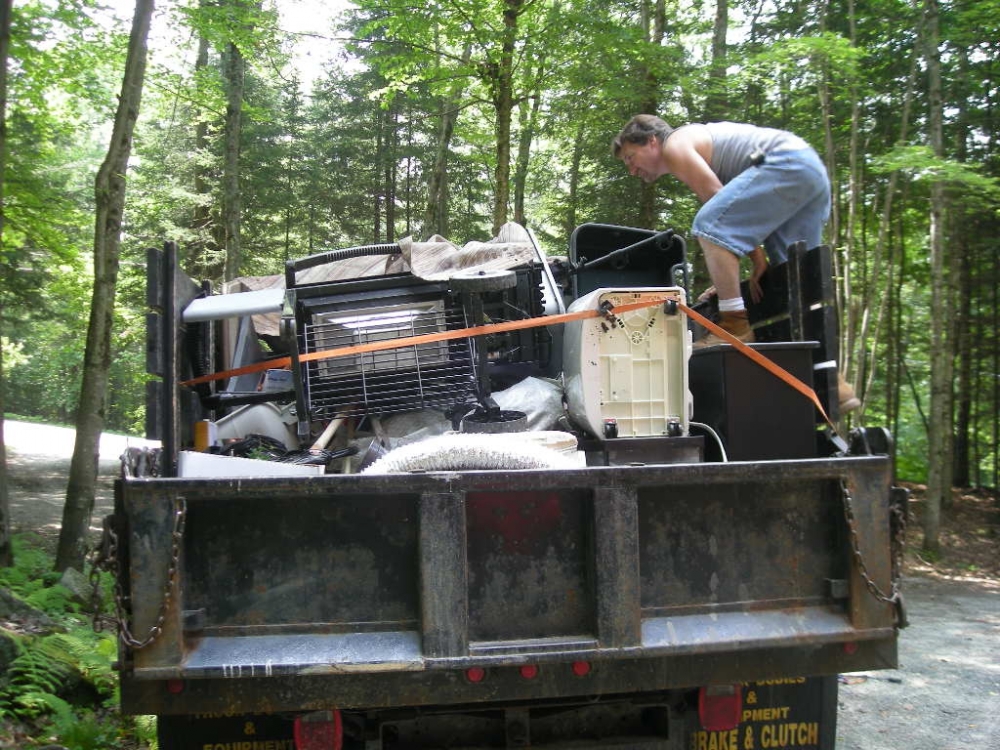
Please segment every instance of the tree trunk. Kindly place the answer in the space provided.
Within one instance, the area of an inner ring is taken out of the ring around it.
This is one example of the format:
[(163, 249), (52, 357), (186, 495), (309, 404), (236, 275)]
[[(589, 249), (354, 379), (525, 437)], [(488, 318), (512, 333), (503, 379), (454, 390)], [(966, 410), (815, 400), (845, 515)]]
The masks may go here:
[[(192, 227), (200, 241), (189, 251), (195, 278), (219, 278), (224, 276), (224, 257), (219, 252), (218, 238), (224, 236), (219, 227), (214, 224), (209, 202), (201, 199), (195, 206), (192, 219)], [(203, 163), (203, 158), (196, 158), (194, 166), (194, 192), (200, 198), (207, 197), (211, 191), (207, 168)], [(209, 151), (208, 126), (208, 117), (198, 116), (195, 128), (195, 152), (201, 157)], [(195, 66), (195, 80), (200, 80), (199, 73), (208, 67), (209, 55), (209, 41), (204, 35), (200, 35)], [(209, 0), (200, 0), (200, 7), (205, 7)]]
[[(972, 285), (973, 250), (970, 240), (973, 235), (968, 230), (968, 218), (962, 210), (952, 214), (951, 235), (955, 240), (951, 244), (959, 249), (958, 253), (949, 253), (953, 264), (952, 271), (958, 287), (956, 324), (953, 334), (955, 338), (958, 367), (955, 389), (957, 406), (953, 456), (954, 475), (952, 481), (957, 487), (971, 486), (970, 448), (972, 435), (973, 387), (973, 357), (972, 306), (975, 295)], [(964, 163), (968, 156), (966, 147), (969, 124), (968, 115), (968, 50), (962, 48), (957, 50), (958, 70), (956, 81), (958, 95), (953, 97), (957, 102), (958, 114), (955, 131), (955, 159)]]
[(705, 121), (713, 121), (729, 118), (729, 105), (726, 89), (728, 13), (728, 0), (717, 0), (711, 52), (711, 61), (709, 71), (708, 91), (705, 104)]
[(413, 231), (413, 215), (416, 202), (413, 193), (413, 188), (416, 181), (416, 170), (414, 152), (416, 146), (414, 135), (412, 112), (408, 111), (406, 119), (406, 135), (407, 151), (405, 171), (405, 183), (404, 187), (405, 199), (404, 231), (403, 236), (411, 236)]
[(448, 207), (449, 197), (448, 158), (450, 146), (458, 111), (455, 101), (444, 101), (441, 106), (440, 120), (434, 165), (428, 181), (428, 198), (424, 216), (423, 229), (424, 235), (438, 234), (447, 237), (449, 226), (449, 214)]
[[(944, 184), (936, 177), (931, 184), (930, 224), (931, 306), (931, 338), (930, 342), (931, 374), (930, 414), (928, 441), (928, 476), (925, 513), (923, 517), (924, 549), (932, 554), (940, 551), (940, 515), (945, 496), (950, 494), (952, 475), (951, 431), (952, 427), (952, 407), (953, 343), (950, 335), (954, 322), (949, 290), (948, 267), (944, 254), (944, 219), (946, 212)], [(940, 67), (938, 0), (926, 0), (925, 8), (926, 36), (925, 57), (928, 85), (928, 113), (929, 141), (936, 156), (943, 157), (943, 110)]]
[(579, 198), (579, 185), (581, 178), (581, 166), (584, 154), (584, 133), (585, 127), (581, 119), (577, 127), (576, 136), (574, 140), (569, 177), (569, 186), (567, 198), (567, 208), (564, 226), (566, 237), (570, 236), (578, 224), (577, 213)]
[[(520, 110), (519, 140), (514, 183), (514, 221), (524, 226), (528, 225), (525, 213), (525, 196), (530, 157), (531, 144), (533, 140), (535, 127), (537, 120), (541, 97), (540, 92), (536, 91), (530, 98), (530, 107), (528, 102), (522, 102)], [(542, 62), (539, 67), (540, 74)]]
[(385, 143), (381, 152), (383, 161), (383, 187), (385, 210), (385, 242), (395, 242), (396, 199), (398, 172), (396, 162), (396, 150), (398, 143), (398, 114), (395, 103), (382, 115)]
[(957, 406), (953, 453), (953, 471), (952, 484), (961, 487), (971, 486), (970, 456), (970, 435), (972, 419), (973, 396), (972, 387), (972, 332), (970, 328), (973, 293), (971, 286), (971, 266), (968, 249), (959, 227), (954, 230), (961, 238), (951, 246), (960, 250), (958, 277), (959, 292), (957, 296), (958, 302), (955, 327), (952, 333), (955, 338), (959, 368), (955, 386)]
[[(883, 327), (887, 325), (891, 295), (884, 294), (882, 290), (892, 284), (893, 265), (884, 263), (891, 238), (890, 234), (894, 202), (898, 181), (898, 171), (889, 174), (873, 258), (869, 264), (873, 271), (867, 286), (866, 298), (880, 300), (870, 307), (878, 307), (874, 320), (867, 311), (869, 307), (867, 301), (863, 306), (864, 314), (854, 314), (850, 319), (845, 346), (846, 352), (842, 352), (842, 371), (847, 373), (855, 346), (859, 352), (868, 351), (868, 362), (874, 363), (878, 361), (877, 349), (881, 339)], [(920, 46), (924, 32), (921, 24), (916, 31), (916, 39), (906, 86), (903, 95), (898, 143), (905, 144), (909, 136), (909, 121), (916, 89)], [(874, 364), (866, 370), (863, 383), (858, 377), (855, 389), (864, 401), (865, 394), (875, 375)], [(853, 215), (849, 219), (849, 235), (848, 246), (853, 249), (856, 231), (854, 227), (857, 218)], [(880, 275), (883, 264), (888, 268), (886, 281), (884, 286)], [(860, 172), (853, 179), (860, 182)], [(874, 334), (870, 332), (874, 325)]]
[(246, 62), (238, 46), (231, 41), (227, 46), (225, 74), (227, 101), (225, 129), (225, 160), (223, 180), (223, 224), (225, 231), (225, 280), (231, 280), (239, 276), (242, 263), (241, 232), (240, 149), (242, 127), (242, 107), (244, 96)]
[[(839, 191), (834, 191), (831, 209), (831, 225), (830, 235), (835, 247), (844, 247), (842, 263), (834, 252), (835, 271), (840, 281), (839, 290), (841, 315), (847, 315), (841, 333), (839, 370), (841, 377), (851, 383), (850, 370), (854, 355), (855, 334), (857, 330), (857, 315), (853, 291), (850, 259), (855, 251), (859, 249), (856, 244), (857, 218), (860, 200), (860, 172), (858, 164), (859, 112), (860, 108), (858, 87), (852, 83), (850, 89), (851, 115), (848, 160), (848, 199), (846, 229), (840, 226)], [(856, 20), (853, 0), (848, 1), (849, 34), (853, 45), (856, 41)], [(828, 167), (831, 180), (836, 173), (831, 169), (832, 154), (829, 150), (833, 144), (828, 143)], [(832, 103), (824, 100), (824, 115), (832, 118)], [(824, 85), (823, 92), (829, 94), (828, 87)], [(846, 239), (840, 243), (842, 231)], [(828, 138), (833, 138), (827, 127)]]
[[(997, 253), (992, 253), (992, 276), (993, 280), (991, 305), (992, 317), (990, 329), (994, 332), (1000, 330), (1000, 282), (1000, 258)], [(1000, 486), (1000, 420), (995, 415), (992, 421), (992, 445), (993, 449), (992, 478), (991, 484), (995, 488)], [(992, 402), (994, 415), (1000, 412), (1000, 377), (992, 377)], [(992, 345), (992, 373), (1000, 373), (1000, 349), (994, 337)]]
[(381, 242), (383, 195), (380, 164), (380, 159), (386, 148), (386, 138), (384, 130), (384, 120), (377, 108), (372, 114), (372, 124), (375, 137), (375, 151), (376, 157), (373, 161), (371, 178), (372, 190), (372, 240), (375, 244)]
[[(423, 230), (425, 237), (435, 233), (447, 237), (449, 228), (449, 198), (448, 157), (452, 138), (459, 111), (459, 106), (462, 94), (458, 92), (441, 100), (439, 115), (440, 122), (436, 147), (434, 166), (428, 180), (428, 200), (424, 216)], [(472, 46), (470, 42), (466, 42), (462, 57), (463, 66), (471, 60)]]
[(493, 99), (496, 115), (495, 135), (496, 139), (495, 190), (493, 217), (493, 236), (498, 234), (501, 226), (507, 222), (510, 193), (511, 126), (514, 103), (514, 57), (519, 17), (522, 12), (525, 0), (504, 0), (503, 20), (504, 24), (499, 61), (492, 84)]
[[(850, 372), (854, 369), (855, 345), (861, 353), (865, 350), (864, 336), (859, 332), (861, 311), (867, 308), (864, 300), (856, 300), (853, 289), (850, 258), (862, 250), (857, 241), (858, 217), (861, 210), (861, 175), (859, 163), (860, 104), (858, 87), (852, 82), (850, 89), (851, 114), (848, 165), (848, 199), (846, 225), (841, 229), (837, 197), (834, 198), (832, 210), (832, 236), (836, 247), (842, 247), (842, 263), (834, 253), (837, 275), (841, 279), (838, 291), (842, 314), (846, 314), (845, 324), (841, 330), (840, 360), (839, 367), (841, 376), (859, 393), (857, 378), (852, 378)], [(853, 0), (848, 1), (849, 32), (851, 44), (856, 44), (857, 34), (855, 6)], [(889, 221), (894, 175), (890, 180), (889, 196), (885, 204), (884, 220)], [(839, 243), (842, 230), (844, 235), (844, 243)], [(880, 252), (880, 246), (876, 245), (876, 253)], [(859, 353), (859, 361), (863, 355)]]
[[(10, 36), (12, 4), (13, 0), (0, 0), (0, 251), (3, 247), (3, 235), (5, 223), (4, 196), (3, 188), (6, 176), (6, 159), (7, 149), (6, 134), (7, 70)], [(11, 567), (14, 562), (10, 533), (10, 518), (9, 485), (4, 434), (5, 396), (5, 382), (2, 345), (0, 348), (0, 567)], [(0, 333), (4, 330), (4, 314), (2, 298), (0, 301)]]
[(94, 282), (76, 427), (76, 436), (55, 563), (56, 569), (83, 568), (90, 521), (95, 499), (100, 437), (104, 424), (108, 373), (110, 365), (113, 317), (120, 252), (120, 237), (126, 185), (125, 177), (131, 149), (132, 135), (139, 112), (147, 55), (147, 41), (155, 0), (137, 0), (128, 49), (121, 92), (108, 153), (95, 178), (95, 201)]
[[(650, 44), (659, 46), (663, 43), (665, 24), (665, 0), (653, 0), (651, 8), (648, 0), (642, 2), (642, 19), (643, 29)], [(656, 199), (657, 189), (653, 183), (643, 183), (640, 193), (639, 210), (639, 226), (652, 229), (656, 227), (658, 216)], [(643, 76), (645, 83), (645, 100), (642, 106), (643, 113), (658, 114), (660, 82), (653, 72), (646, 70)]]

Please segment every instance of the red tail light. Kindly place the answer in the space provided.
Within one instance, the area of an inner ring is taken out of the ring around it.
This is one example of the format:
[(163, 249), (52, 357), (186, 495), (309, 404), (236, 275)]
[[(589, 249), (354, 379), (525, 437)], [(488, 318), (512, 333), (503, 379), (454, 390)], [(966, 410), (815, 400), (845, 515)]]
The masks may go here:
[(481, 667), (471, 667), (466, 670), (465, 675), (467, 680), (472, 683), (478, 683), (484, 681), (486, 674), (485, 669)]
[(166, 685), (167, 691), (172, 694), (181, 694), (185, 689), (185, 684), (183, 680), (179, 679), (168, 679)]
[(519, 670), (521, 677), (527, 680), (531, 680), (536, 678), (538, 674), (538, 667), (535, 665), (522, 665)]
[(699, 692), (699, 718), (704, 729), (709, 732), (728, 731), (736, 728), (740, 722), (742, 710), (742, 692), (740, 684), (702, 687)]
[(294, 723), (294, 738), (296, 750), (342, 750), (343, 740), (343, 731), (340, 711), (335, 709), (328, 711), (320, 711), (296, 716)]

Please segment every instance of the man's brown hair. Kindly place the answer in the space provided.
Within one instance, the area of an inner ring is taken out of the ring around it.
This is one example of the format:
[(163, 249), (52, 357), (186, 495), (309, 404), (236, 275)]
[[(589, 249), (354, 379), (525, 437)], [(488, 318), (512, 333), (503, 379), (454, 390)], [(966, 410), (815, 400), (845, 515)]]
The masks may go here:
[(655, 115), (639, 114), (632, 118), (612, 141), (612, 154), (617, 158), (622, 147), (627, 143), (632, 143), (642, 145), (648, 142), (650, 137), (654, 137), (662, 144), (673, 131), (672, 127)]

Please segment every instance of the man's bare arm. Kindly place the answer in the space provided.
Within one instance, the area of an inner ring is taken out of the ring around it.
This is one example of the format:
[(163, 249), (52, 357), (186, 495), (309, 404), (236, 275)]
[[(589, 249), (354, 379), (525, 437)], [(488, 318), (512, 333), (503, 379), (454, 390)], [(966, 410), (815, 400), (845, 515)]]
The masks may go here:
[(710, 167), (712, 141), (707, 129), (701, 125), (694, 124), (681, 127), (671, 134), (664, 145), (664, 156), (671, 173), (689, 187), (702, 203), (706, 202), (722, 189), (722, 184)]

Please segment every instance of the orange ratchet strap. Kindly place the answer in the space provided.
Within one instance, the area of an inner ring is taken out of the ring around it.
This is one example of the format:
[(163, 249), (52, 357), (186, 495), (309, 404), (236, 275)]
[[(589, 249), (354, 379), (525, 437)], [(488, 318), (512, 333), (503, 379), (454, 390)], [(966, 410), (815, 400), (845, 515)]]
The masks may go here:
[(678, 303), (678, 308), (682, 309), (687, 315), (724, 340), (732, 345), (741, 353), (792, 387), (811, 401), (818, 410), (823, 419), (836, 431), (836, 427), (825, 411), (815, 391), (800, 380), (765, 356), (708, 319), (685, 305)]
[[(833, 425), (822, 406), (814, 390), (769, 359), (686, 305), (671, 298), (655, 298), (623, 305), (496, 323), (380, 341), (299, 354), (299, 362), (322, 360), (451, 340), (566, 323), (573, 321), (620, 314), (672, 302), (690, 318), (735, 347), (741, 353), (792, 387), (811, 401), (828, 424)], [(181, 381), (181, 385), (189, 386), (272, 369), (283, 369), (291, 366), (291, 357), (283, 357)]]
[[(605, 315), (612, 308), (587, 310), (470, 327), (373, 342), (300, 354), (299, 361), (304, 362), (335, 358), (451, 340), (566, 323)], [(266, 370), (288, 368), (291, 364), (291, 357), (282, 357), (229, 370), (217, 372), (183, 381), (179, 384), (189, 386)], [(613, 308), (615, 313), (622, 313), (662, 304), (666, 299), (658, 298), (637, 303), (632, 303)]]

